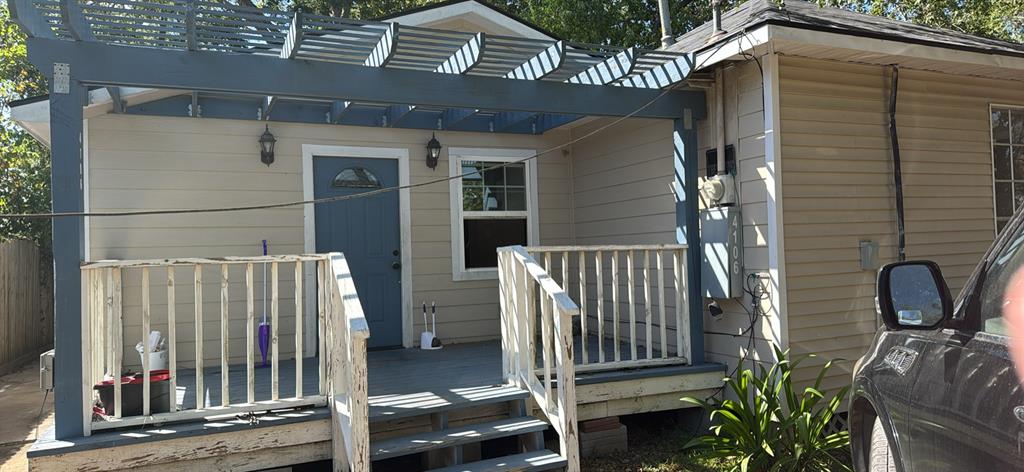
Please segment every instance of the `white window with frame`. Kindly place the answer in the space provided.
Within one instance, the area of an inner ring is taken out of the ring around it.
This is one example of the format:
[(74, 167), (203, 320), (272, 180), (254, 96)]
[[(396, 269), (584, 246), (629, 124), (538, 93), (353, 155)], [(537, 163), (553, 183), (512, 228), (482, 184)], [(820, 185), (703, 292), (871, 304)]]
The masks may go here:
[(997, 233), (1001, 231), (1016, 210), (1024, 205), (1024, 106), (991, 105), (991, 128), (995, 216)]
[(449, 148), (450, 176), (457, 177), (450, 182), (453, 280), (497, 279), (497, 248), (512, 245), (536, 245), (539, 238), (537, 219), (537, 176), (535, 160), (516, 162), (535, 154), (534, 150), (502, 149)]

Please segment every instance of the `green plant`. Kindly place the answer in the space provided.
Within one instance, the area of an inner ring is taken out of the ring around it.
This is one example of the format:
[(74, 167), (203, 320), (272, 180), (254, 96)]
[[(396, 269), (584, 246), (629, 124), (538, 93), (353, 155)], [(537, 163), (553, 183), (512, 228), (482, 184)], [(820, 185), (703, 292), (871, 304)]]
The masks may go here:
[(799, 364), (810, 356), (789, 360), (789, 352), (774, 348), (778, 361), (767, 368), (761, 364), (756, 371), (744, 369), (734, 378), (725, 379), (727, 386), (738, 399), (704, 400), (684, 398), (687, 402), (698, 404), (709, 412), (713, 425), (709, 434), (695, 438), (685, 445), (684, 449), (703, 450), (710, 455), (734, 461), (733, 471), (849, 471), (850, 467), (840, 459), (849, 447), (849, 433), (845, 431), (827, 434), (827, 429), (848, 391), (848, 387), (843, 387), (832, 395), (821, 389), (822, 382), (833, 362), (826, 362), (819, 372), (813, 385), (798, 392), (793, 385), (793, 374)]

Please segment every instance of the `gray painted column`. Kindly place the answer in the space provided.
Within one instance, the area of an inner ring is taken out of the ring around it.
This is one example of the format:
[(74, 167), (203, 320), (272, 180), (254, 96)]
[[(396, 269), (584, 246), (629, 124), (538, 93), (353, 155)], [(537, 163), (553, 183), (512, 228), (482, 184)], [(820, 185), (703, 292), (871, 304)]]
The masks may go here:
[[(80, 265), (84, 257), (84, 222), (82, 217), (54, 218), (52, 234), (54, 266), (54, 302), (55, 364), (54, 371), (55, 433), (57, 440), (83, 436), (84, 430), (83, 418), (82, 357), (81, 271)], [(50, 110), (51, 136), (51, 176), (53, 212), (81, 212), (84, 207), (81, 183), (83, 111), (87, 91), (85, 87), (72, 80), (66, 93), (59, 93), (52, 84), (58, 81), (51, 79)]]
[(688, 270), (687, 291), (689, 304), (692, 359), (690, 361), (692, 365), (704, 364), (703, 293), (701, 282), (701, 248), (699, 228), (699, 207), (697, 193), (698, 155), (697, 124), (690, 109), (686, 109), (683, 118), (674, 120), (673, 134), (676, 202), (677, 243), (689, 245), (686, 253)]

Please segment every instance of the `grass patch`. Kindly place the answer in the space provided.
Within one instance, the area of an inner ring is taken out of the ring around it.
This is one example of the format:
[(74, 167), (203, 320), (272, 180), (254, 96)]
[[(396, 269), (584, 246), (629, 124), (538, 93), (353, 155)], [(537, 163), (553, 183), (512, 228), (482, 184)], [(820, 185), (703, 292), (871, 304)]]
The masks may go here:
[[(582, 458), (581, 469), (590, 472), (716, 472), (728, 470), (729, 463), (719, 459), (706, 457), (699, 453), (683, 451), (683, 445), (687, 443), (697, 431), (695, 425), (689, 421), (677, 421), (676, 415), (663, 412), (622, 417), (622, 422), (627, 425), (629, 450), (625, 452), (616, 452), (604, 457)], [(695, 415), (699, 409), (690, 409)]]

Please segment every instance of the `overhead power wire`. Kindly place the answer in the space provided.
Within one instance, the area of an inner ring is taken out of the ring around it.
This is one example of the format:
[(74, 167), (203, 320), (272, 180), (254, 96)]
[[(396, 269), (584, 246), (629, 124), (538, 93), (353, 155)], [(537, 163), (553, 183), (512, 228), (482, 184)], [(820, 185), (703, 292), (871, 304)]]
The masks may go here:
[(249, 211), (282, 208), (312, 204), (319, 204), (366, 198), (381, 194), (438, 184), (526, 162), (577, 143), (617, 125), (625, 120), (633, 117), (666, 95), (677, 86), (673, 85), (664, 89), (655, 97), (631, 112), (578, 137), (553, 147), (539, 151), (527, 157), (512, 161), (505, 162), (472, 171), (441, 178), (410, 184), (381, 188), (357, 194), (313, 199), (263, 204), (225, 207), (166, 209), (119, 211), (75, 212), (27, 213), (0, 213), (0, 219), (47, 219), (69, 217), (113, 217), (216, 213)]

